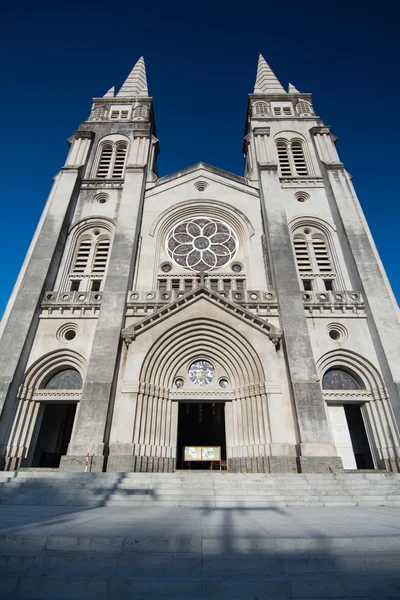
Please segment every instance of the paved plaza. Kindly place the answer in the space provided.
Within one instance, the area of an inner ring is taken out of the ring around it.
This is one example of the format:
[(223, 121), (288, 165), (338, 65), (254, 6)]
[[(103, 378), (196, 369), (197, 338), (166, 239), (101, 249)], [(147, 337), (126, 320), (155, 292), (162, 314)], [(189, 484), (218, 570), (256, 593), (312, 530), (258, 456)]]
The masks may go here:
[(205, 505), (198, 507), (126, 507), (2, 506), (0, 514), (1, 556), (0, 590), (2, 599), (91, 600), (132, 598), (136, 600), (297, 600), (316, 599), (398, 600), (400, 596), (400, 507), (282, 508), (216, 508)]

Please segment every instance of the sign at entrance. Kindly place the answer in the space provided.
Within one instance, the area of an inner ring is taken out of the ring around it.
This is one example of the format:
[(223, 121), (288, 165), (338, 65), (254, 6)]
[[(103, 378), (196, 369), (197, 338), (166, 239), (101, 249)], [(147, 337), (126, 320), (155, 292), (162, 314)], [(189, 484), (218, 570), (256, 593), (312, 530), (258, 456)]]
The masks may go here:
[(221, 461), (221, 447), (203, 447), (195, 446), (193, 447), (184, 447), (184, 461)]

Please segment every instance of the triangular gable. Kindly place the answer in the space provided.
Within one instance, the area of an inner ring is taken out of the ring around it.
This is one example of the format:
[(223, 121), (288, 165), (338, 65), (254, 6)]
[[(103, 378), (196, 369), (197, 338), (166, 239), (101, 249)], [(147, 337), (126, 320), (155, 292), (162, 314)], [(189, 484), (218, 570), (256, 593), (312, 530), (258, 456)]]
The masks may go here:
[(186, 184), (191, 181), (194, 181), (200, 177), (206, 180), (213, 181), (218, 183), (238, 190), (245, 193), (258, 197), (259, 193), (258, 188), (250, 185), (248, 179), (201, 162), (165, 176), (149, 184), (146, 191), (146, 196), (151, 196), (163, 192), (167, 189)]
[(178, 299), (164, 306), (138, 322), (130, 325), (122, 331), (122, 338), (125, 340), (132, 340), (145, 331), (162, 321), (177, 313), (185, 307), (194, 303), (201, 299), (205, 299), (231, 314), (240, 320), (264, 333), (277, 347), (282, 336), (282, 331), (270, 323), (237, 304), (231, 302), (216, 292), (215, 292), (204, 287), (200, 287), (189, 292)]

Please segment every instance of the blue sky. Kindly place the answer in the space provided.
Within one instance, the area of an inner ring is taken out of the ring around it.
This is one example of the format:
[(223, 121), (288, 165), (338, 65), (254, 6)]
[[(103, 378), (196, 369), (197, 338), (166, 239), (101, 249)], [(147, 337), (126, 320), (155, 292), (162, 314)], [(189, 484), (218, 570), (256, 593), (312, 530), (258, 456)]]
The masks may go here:
[(1, 149), (2, 199), (0, 249), (4, 257), (0, 293), (0, 315), (4, 309), (49, 192), (53, 177), (64, 163), (67, 152), (66, 140), (88, 115), (92, 97), (103, 95), (112, 85), (120, 86), (141, 54), (145, 59), (150, 93), (154, 98), (158, 135), (160, 140), (159, 173), (164, 175), (201, 160), (238, 174), (243, 171), (242, 142), (247, 95), (253, 90), (258, 53), (262, 53), (284, 86), (290, 81), (302, 92), (312, 92), (316, 111), (339, 137), (338, 148), (341, 159), (350, 173), (396, 295), (400, 298), (400, 278), (396, 240), (400, 213), (398, 185), (400, 120), (397, 115), (400, 90), (398, 71), (400, 41), (398, 33), (399, 9), (395, 1), (367, 2), (358, 0), (327, 2), (288, 0), (284, 2), (188, 2), (146, 2), (74, 0), (64, 3), (21, 0), (4, 7), (0, 28), (3, 134)]

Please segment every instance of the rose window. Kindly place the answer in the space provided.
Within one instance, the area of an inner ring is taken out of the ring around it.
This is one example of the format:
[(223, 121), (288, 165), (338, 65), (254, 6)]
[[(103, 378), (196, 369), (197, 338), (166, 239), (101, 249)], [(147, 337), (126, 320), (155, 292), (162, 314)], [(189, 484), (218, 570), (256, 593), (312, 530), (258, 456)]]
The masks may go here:
[(215, 370), (212, 364), (204, 360), (194, 362), (190, 367), (188, 373), (190, 381), (196, 385), (203, 386), (211, 383), (213, 379), (215, 374)]
[(195, 271), (210, 271), (223, 266), (232, 260), (238, 248), (237, 236), (230, 226), (216, 219), (204, 218), (187, 219), (175, 226), (167, 236), (167, 252), (172, 260), (181, 267)]

